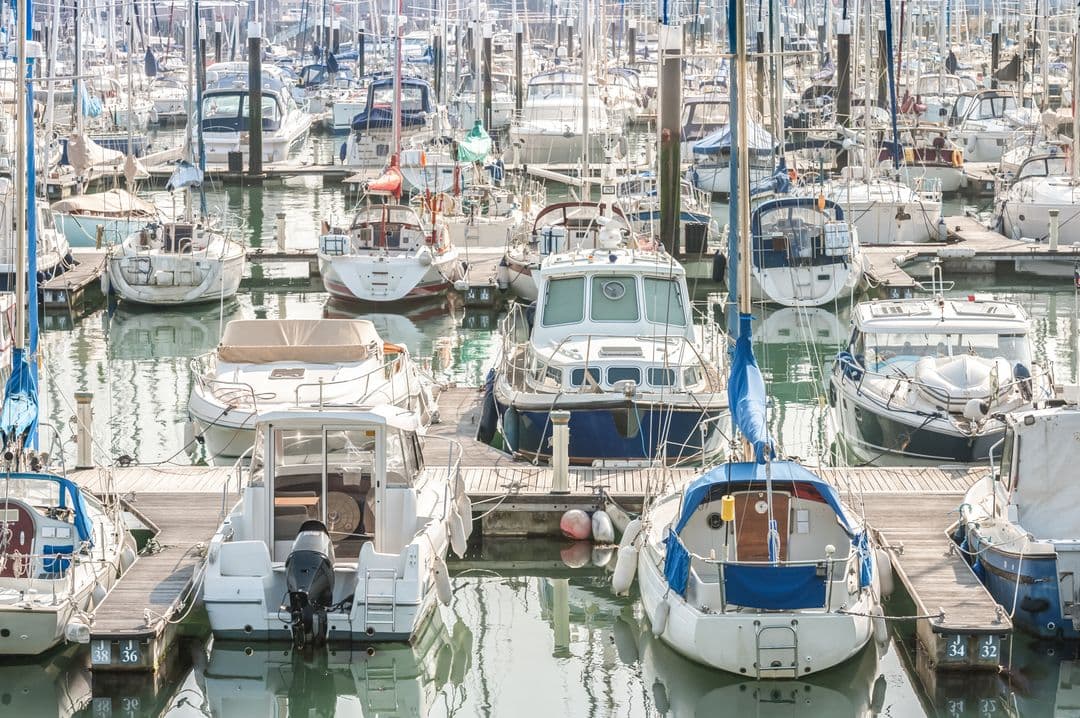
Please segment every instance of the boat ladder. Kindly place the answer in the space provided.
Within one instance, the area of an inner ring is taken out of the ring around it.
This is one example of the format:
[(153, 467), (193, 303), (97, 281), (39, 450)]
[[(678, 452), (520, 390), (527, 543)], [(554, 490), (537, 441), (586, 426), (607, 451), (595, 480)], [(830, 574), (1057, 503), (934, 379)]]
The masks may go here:
[(754, 665), (758, 677), (798, 677), (798, 645), (797, 622), (793, 620), (791, 626), (783, 625), (762, 626), (755, 620), (756, 628), (755, 642), (756, 660)]
[(396, 598), (397, 574), (395, 569), (386, 569), (370, 568), (365, 570), (365, 624), (367, 632), (371, 635), (377, 632), (376, 627), (380, 626), (384, 627), (384, 632), (392, 633), (396, 624)]
[(365, 662), (364, 683), (366, 690), (367, 702), (365, 715), (398, 715), (401, 710), (399, 696), (397, 691), (398, 683), (398, 677), (396, 669), (396, 661), (392, 661), (390, 665), (376, 667), (370, 662)]

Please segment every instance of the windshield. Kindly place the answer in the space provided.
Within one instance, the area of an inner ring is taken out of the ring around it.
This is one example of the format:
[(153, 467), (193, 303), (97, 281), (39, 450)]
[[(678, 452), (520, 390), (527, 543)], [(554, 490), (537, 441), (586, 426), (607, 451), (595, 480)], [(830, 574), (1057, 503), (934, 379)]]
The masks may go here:
[(927, 356), (936, 358), (968, 354), (989, 359), (1001, 357), (1013, 365), (1019, 364), (1030, 367), (1031, 359), (1030, 345), (1026, 335), (1022, 333), (999, 334), (993, 333), (960, 333), (885, 332), (860, 335), (856, 341), (856, 354), (865, 357), (866, 365), (874, 371), (893, 370), (906, 373), (917, 360)]
[[(406, 112), (417, 112), (424, 111), (423, 96), (422, 88), (414, 86), (404, 86), (401, 93), (401, 111)], [(381, 109), (390, 109), (394, 102), (394, 91), (392, 86), (375, 88), (373, 94), (373, 107)]]

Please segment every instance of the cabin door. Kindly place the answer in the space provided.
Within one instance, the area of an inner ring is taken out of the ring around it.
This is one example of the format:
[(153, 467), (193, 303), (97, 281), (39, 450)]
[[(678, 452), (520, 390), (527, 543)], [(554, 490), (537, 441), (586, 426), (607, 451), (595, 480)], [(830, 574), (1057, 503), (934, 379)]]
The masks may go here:
[[(740, 561), (761, 562), (769, 562), (768, 537), (768, 505), (766, 491), (756, 491), (734, 493), (735, 503), (736, 559)], [(776, 521), (780, 539), (779, 546), (779, 561), (786, 561), (787, 549), (789, 504), (790, 494), (773, 491), (773, 516)]]
[(0, 500), (0, 515), (3, 519), (0, 540), (0, 578), (19, 578), (28, 576), (30, 565), (28, 557), (33, 553), (33, 543), (35, 535), (35, 526), (33, 518), (27, 508), (15, 503), (7, 503), (6, 507)]

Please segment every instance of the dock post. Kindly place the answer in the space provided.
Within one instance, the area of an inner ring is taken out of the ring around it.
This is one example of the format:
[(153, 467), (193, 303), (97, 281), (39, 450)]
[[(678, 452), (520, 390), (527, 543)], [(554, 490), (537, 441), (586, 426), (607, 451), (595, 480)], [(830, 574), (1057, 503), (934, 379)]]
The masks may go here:
[(1049, 251), (1054, 252), (1058, 251), (1060, 222), (1060, 209), (1053, 208), (1049, 210)]
[(483, 106), (483, 117), (485, 129), (490, 131), (492, 124), (492, 41), (493, 28), (490, 23), (485, 22), (482, 31), (482, 74)]
[(248, 73), (249, 89), (248, 93), (249, 111), (248, 133), (249, 173), (252, 177), (259, 177), (263, 174), (262, 157), (262, 119), (261, 106), (262, 102), (261, 83), (261, 24), (257, 22), (250, 22), (248, 28)]
[(332, 52), (336, 54), (340, 52), (340, 20), (334, 19), (331, 26), (331, 41), (330, 45)]
[(514, 51), (515, 85), (514, 91), (515, 95), (515, 110), (520, 113), (523, 107), (524, 82), (523, 81), (523, 24), (519, 21), (514, 22)]
[(990, 88), (997, 88), (998, 84), (996, 77), (996, 73), (1000, 60), (1001, 35), (999, 21), (994, 21), (992, 26), (991, 43), (990, 83)]
[(628, 63), (632, 64), (635, 62), (637, 53), (637, 37), (636, 20), (630, 20), (628, 24), (627, 36), (628, 58)]
[(658, 185), (660, 210), (660, 239), (667, 252), (676, 258), (681, 256), (679, 233), (681, 208), (680, 143), (681, 137), (682, 87), (681, 64), (682, 49), (680, 29), (676, 26), (660, 24), (658, 39), (658, 51), (661, 55), (659, 73), (658, 133), (659, 161)]
[(569, 459), (568, 452), (570, 411), (557, 410), (550, 413), (552, 425), (552, 493), (559, 494), (569, 493)]
[(567, 62), (572, 62), (574, 55), (574, 19), (568, 17), (566, 21), (566, 36)]
[(216, 21), (214, 25), (214, 53), (215, 63), (220, 63), (222, 60), (222, 46), (223, 24), (221, 21)]
[[(890, 60), (889, 53), (882, 51), (878, 53), (877, 88), (877, 99), (878, 107), (887, 108), (888, 95), (887, 92), (887, 67)], [(879, 21), (877, 34), (878, 38), (878, 48), (886, 48), (886, 33), (883, 21)]]
[(765, 52), (764, 27), (762, 23), (758, 21), (756, 31), (756, 47), (757, 55), (755, 61), (755, 100), (758, 117), (765, 118)]
[[(851, 109), (851, 64), (850, 59), (851, 19), (845, 18), (837, 22), (837, 120), (845, 128), (850, 127)], [(841, 169), (848, 165), (848, 151), (844, 150), (837, 156), (837, 167)]]
[(444, 44), (444, 40), (441, 28), (436, 27), (433, 34), (433, 71), (434, 89), (437, 102), (441, 104), (445, 101), (444, 94), (444, 57), (445, 53)]
[(361, 27), (357, 34), (357, 71), (359, 77), (363, 77), (365, 73), (365, 32)]
[(277, 212), (275, 216), (275, 240), (277, 245), (276, 250), (279, 252), (284, 251), (286, 240), (286, 216), (285, 212)]
[(76, 404), (76, 443), (77, 447), (76, 460), (76, 469), (82, 469), (93, 468), (92, 434), (93, 418), (93, 409), (92, 405), (93, 393), (89, 392), (75, 392)]

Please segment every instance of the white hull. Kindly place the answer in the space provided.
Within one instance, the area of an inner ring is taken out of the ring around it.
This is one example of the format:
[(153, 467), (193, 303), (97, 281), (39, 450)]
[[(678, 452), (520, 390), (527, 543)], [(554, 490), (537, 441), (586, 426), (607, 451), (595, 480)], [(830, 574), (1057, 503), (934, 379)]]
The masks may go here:
[[(298, 112), (278, 132), (263, 133), (262, 144), (262, 158), (264, 162), (280, 162), (286, 160), (293, 147), (303, 141), (310, 129), (311, 116), (304, 112)], [(248, 162), (248, 133), (207, 131), (203, 133), (207, 164), (227, 164), (229, 152), (241, 152), (245, 163)]]
[[(819, 672), (843, 663), (863, 649), (873, 636), (873, 623), (870, 617), (815, 611), (748, 611), (744, 613), (703, 613), (669, 588), (663, 576), (653, 563), (646, 548), (639, 556), (638, 577), (642, 602), (647, 617), (655, 625), (659, 603), (666, 600), (670, 607), (665, 629), (658, 638), (677, 652), (694, 661), (738, 675), (767, 678), (795, 678)], [(861, 601), (848, 611), (869, 614), (870, 606)], [(761, 640), (761, 649), (757, 647), (756, 640)], [(758, 668), (759, 660), (763, 665), (763, 671)]]
[(330, 256), (319, 254), (320, 270), (326, 289), (332, 296), (343, 299), (368, 302), (389, 302), (407, 299), (416, 299), (439, 294), (464, 275), (457, 249), (453, 248), (436, 257), (429, 254), (430, 261), (425, 265), (416, 254), (397, 256), (381, 253), (356, 256)]
[(751, 291), (755, 300), (766, 301), (788, 307), (818, 307), (849, 298), (861, 281), (863, 273), (860, 256), (856, 262), (818, 266), (777, 267), (762, 269), (755, 267), (751, 269)]
[[(543, 126), (535, 124), (515, 126), (510, 129), (511, 156), (516, 163), (531, 164), (553, 164), (557, 165), (580, 164), (583, 153), (583, 143), (581, 134), (564, 127), (559, 127), (554, 123)], [(598, 128), (590, 130), (589, 152), (594, 161), (598, 161), (611, 151), (622, 135), (615, 130)]]
[[(1080, 203), (1057, 203), (1053, 204), (1013, 201), (1007, 199), (1002, 208), (1002, 218), (1004, 233), (1007, 237), (1040, 241), (1046, 241), (1049, 235), (1050, 219), (1049, 210), (1054, 209), (1059, 210), (1059, 245), (1064, 246), (1080, 243)], [(1072, 265), (1063, 268), (1064, 272), (1061, 276), (1072, 276)]]
[(122, 255), (108, 258), (104, 280), (107, 288), (124, 300), (149, 305), (182, 305), (217, 300), (235, 295), (239, 287), (245, 262), (245, 253), (240, 249), (223, 258), (196, 254), (164, 254)]

